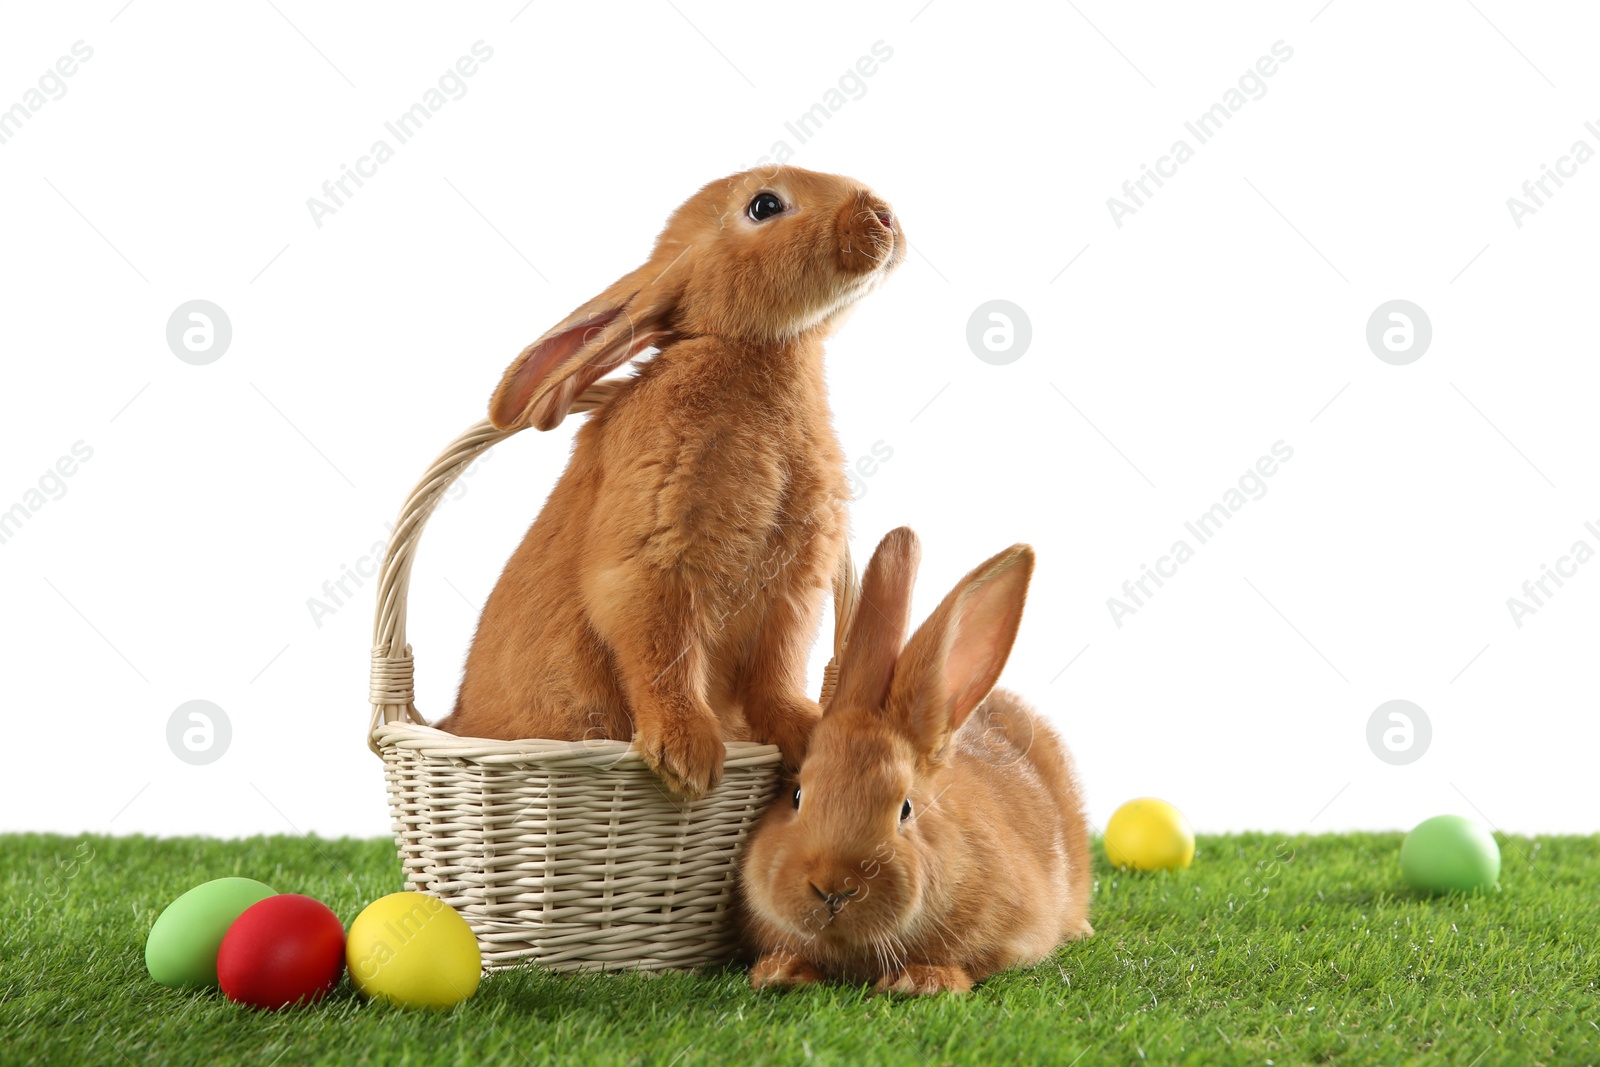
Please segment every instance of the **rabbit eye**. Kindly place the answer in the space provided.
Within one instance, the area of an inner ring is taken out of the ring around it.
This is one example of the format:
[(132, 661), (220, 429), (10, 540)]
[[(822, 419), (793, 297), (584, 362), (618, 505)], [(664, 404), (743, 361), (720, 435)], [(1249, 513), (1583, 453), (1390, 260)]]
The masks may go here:
[(801, 803), (801, 791), (798, 787), (794, 792), (793, 797), (793, 805), (796, 810), (798, 810)]
[(760, 222), (783, 212), (784, 206), (781, 200), (774, 194), (770, 192), (762, 192), (752, 200), (747, 210), (748, 215), (753, 221)]
[(912, 805), (910, 799), (906, 798), (903, 803), (900, 814), (900, 820), (903, 822), (909, 819), (912, 813)]

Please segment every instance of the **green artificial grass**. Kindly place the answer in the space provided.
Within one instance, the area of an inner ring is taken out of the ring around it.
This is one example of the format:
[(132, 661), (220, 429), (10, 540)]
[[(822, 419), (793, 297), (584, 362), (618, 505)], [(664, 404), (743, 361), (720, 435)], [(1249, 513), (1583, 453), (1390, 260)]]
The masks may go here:
[(419, 1013), (363, 1002), (345, 981), (327, 1002), (271, 1015), (235, 1006), (216, 993), (181, 993), (150, 982), (143, 965), (143, 938), (160, 910), (180, 893), (209, 878), (241, 874), (324, 900), (348, 923), (366, 902), (400, 887), (390, 842), (276, 837), (237, 841), (20, 835), (0, 837), (0, 1055), (6, 1063), (205, 1064), (697, 1064), (1132, 1064), (1592, 1064), (1600, 1061), (1599, 837), (1503, 838), (1502, 889), (1489, 895), (1422, 898), (1400, 886), (1397, 833), (1302, 836), (1246, 835), (1201, 838), (1193, 869), (1175, 875), (1129, 876), (1108, 870), (1099, 851), (1092, 940), (1063, 948), (1045, 964), (995, 977), (964, 998), (892, 999), (841, 986), (756, 995), (737, 968), (708, 974), (560, 976), (525, 971), (491, 976), (473, 999), (444, 1013)]

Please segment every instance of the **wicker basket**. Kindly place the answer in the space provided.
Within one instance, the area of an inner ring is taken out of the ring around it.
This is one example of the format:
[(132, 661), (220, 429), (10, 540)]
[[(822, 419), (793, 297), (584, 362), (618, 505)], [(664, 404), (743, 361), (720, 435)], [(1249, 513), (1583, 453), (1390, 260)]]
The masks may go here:
[[(372, 656), (370, 745), (384, 760), (390, 807), (406, 888), (435, 895), (463, 914), (476, 934), (487, 970), (536, 962), (556, 970), (662, 970), (718, 964), (731, 957), (735, 942), (731, 901), (739, 854), (751, 826), (774, 794), (781, 759), (775, 746), (729, 742), (724, 780), (711, 795), (692, 803), (670, 797), (630, 743), (615, 741), (492, 740), (461, 737), (430, 728), (413, 704), (413, 662), (405, 628), (407, 589), (417, 542), (428, 516), (456, 476), (483, 451), (512, 434), (483, 421), (469, 429), (436, 459), (406, 501), (388, 546), (381, 577)], [(855, 600), (855, 578), (847, 555), (834, 582), (836, 630), (842, 636)], [(593, 385), (572, 407), (587, 412), (605, 401), (616, 383)], [(822, 697), (829, 697), (836, 671), (830, 663)]]

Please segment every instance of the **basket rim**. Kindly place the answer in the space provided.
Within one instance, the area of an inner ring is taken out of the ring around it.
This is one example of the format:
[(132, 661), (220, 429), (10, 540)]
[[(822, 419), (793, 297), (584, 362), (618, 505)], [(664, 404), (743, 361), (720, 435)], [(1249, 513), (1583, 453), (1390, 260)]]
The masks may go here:
[[(527, 763), (556, 763), (565, 767), (578, 766), (623, 769), (648, 768), (641, 752), (634, 742), (609, 739), (569, 741), (545, 739), (500, 740), (457, 735), (423, 724), (397, 722), (380, 724), (373, 730), (372, 739), (381, 749), (390, 747), (427, 758)], [(767, 767), (781, 762), (781, 751), (774, 745), (743, 741), (725, 742), (727, 769)]]

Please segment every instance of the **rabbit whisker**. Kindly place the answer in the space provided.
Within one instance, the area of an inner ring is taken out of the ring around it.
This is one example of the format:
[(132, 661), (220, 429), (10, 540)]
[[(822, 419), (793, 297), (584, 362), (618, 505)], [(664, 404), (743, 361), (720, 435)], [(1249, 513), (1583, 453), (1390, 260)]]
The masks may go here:
[(899, 943), (898, 939), (891, 934), (887, 936), (885, 943), (890, 953), (890, 962), (894, 972), (898, 974), (904, 970), (906, 956), (903, 950), (904, 946)]
[(944, 935), (948, 932), (952, 938), (958, 936), (946, 924), (935, 915), (929, 914), (927, 918), (934, 933), (939, 939), (947, 954), (951, 953), (950, 941)]

